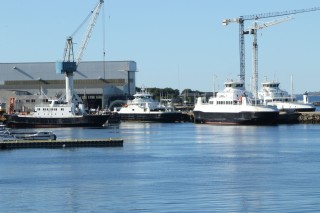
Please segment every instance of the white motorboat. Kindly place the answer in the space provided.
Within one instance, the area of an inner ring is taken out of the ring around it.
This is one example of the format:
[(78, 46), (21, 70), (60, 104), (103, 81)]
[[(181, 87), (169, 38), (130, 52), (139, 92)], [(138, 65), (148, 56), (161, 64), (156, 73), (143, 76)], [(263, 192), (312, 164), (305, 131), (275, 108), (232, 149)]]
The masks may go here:
[(53, 132), (49, 131), (39, 131), (38, 132), (22, 133), (14, 132), (10, 133), (17, 139), (26, 140), (56, 140), (57, 137), (56, 136)]
[(134, 100), (129, 100), (124, 106), (119, 109), (114, 109), (117, 110), (121, 120), (126, 121), (134, 121), (155, 122), (174, 122), (180, 120), (182, 116), (181, 112), (177, 111), (171, 106), (165, 105), (153, 99), (153, 95), (145, 90), (146, 89), (141, 89), (141, 92), (137, 92), (134, 96)]
[(269, 81), (267, 82), (262, 83), (262, 87), (258, 94), (258, 97), (262, 100), (264, 104), (269, 105), (273, 105), (277, 107), (280, 111), (286, 111), (307, 112), (311, 112), (316, 110), (315, 106), (312, 104), (308, 102), (308, 95), (306, 92), (303, 96), (303, 100), (302, 101), (298, 101), (295, 96), (287, 94), (289, 93), (279, 88), (280, 83), (275, 81)]
[(0, 124), (0, 137), (4, 137), (8, 136), (9, 131), (10, 133), (10, 128), (9, 128), (5, 125), (4, 124)]
[(251, 93), (245, 90), (243, 82), (229, 81), (225, 83), (225, 87), (222, 92), (218, 92), (206, 102), (205, 98), (199, 97), (193, 111), (194, 115), (194, 119), (195, 123), (231, 124), (272, 124), (276, 122), (279, 115), (279, 111), (276, 107), (272, 106), (266, 106), (261, 104), (259, 100), (253, 99)]

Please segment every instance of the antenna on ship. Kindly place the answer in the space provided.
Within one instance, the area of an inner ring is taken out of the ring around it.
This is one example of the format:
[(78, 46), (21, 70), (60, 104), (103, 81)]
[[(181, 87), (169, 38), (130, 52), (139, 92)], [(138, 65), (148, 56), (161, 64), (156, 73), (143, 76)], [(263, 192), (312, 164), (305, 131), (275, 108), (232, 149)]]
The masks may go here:
[(293, 76), (291, 73), (291, 98), (293, 102)]
[(216, 81), (216, 77), (217, 77), (214, 73), (213, 76), (213, 97), (215, 97), (216, 87), (215, 89)]

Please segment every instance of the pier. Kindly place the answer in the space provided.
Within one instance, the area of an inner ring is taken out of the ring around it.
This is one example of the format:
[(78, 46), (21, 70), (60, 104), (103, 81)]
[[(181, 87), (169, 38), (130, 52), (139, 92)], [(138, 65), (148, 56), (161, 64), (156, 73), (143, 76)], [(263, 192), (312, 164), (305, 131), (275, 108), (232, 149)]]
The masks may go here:
[(316, 112), (301, 112), (298, 118), (298, 122), (301, 123), (309, 123), (320, 124), (320, 112), (318, 111), (314, 111)]
[(19, 140), (1, 141), (0, 144), (0, 149), (7, 149), (28, 148), (59, 148), (80, 147), (122, 147), (123, 145), (123, 139), (103, 138), (105, 139), (86, 139), (58, 140)]

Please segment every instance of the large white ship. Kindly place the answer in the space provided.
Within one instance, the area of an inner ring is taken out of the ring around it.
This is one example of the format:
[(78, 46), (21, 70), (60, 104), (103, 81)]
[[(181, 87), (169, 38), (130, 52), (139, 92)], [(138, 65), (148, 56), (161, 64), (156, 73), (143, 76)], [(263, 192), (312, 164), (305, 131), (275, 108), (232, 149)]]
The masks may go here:
[(166, 105), (159, 102), (153, 99), (153, 95), (142, 88), (141, 92), (134, 93), (134, 99), (127, 101), (127, 104), (126, 104), (118, 110), (118, 114), (120, 115), (120, 119), (124, 121), (133, 121), (154, 122), (175, 122), (180, 120), (182, 116), (181, 112), (177, 111), (171, 106)]
[(225, 87), (222, 92), (218, 92), (206, 102), (204, 98), (200, 97), (197, 100), (194, 110), (194, 119), (195, 123), (231, 124), (271, 124), (276, 123), (277, 119), (279, 115), (279, 111), (276, 107), (272, 106), (266, 106), (261, 104), (260, 101), (252, 98), (252, 94), (245, 90), (243, 82), (229, 81), (225, 83)]
[(289, 93), (279, 88), (280, 83), (278, 82), (273, 81), (269, 81), (267, 82), (262, 83), (262, 87), (259, 93), (258, 92), (258, 97), (262, 100), (264, 104), (269, 105), (273, 105), (277, 107), (280, 111), (286, 111), (307, 112), (311, 112), (316, 110), (314, 109), (316, 109), (314, 105), (308, 102), (308, 96), (306, 92), (303, 96), (303, 100), (302, 101), (298, 101), (295, 96), (287, 94)]

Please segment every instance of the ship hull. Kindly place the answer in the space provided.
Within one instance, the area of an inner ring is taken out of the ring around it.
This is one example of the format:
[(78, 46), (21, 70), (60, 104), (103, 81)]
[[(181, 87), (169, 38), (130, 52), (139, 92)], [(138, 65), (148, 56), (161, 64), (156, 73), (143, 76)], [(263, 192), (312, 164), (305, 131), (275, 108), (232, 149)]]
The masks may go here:
[(107, 114), (105, 115), (88, 115), (69, 117), (62, 117), (58, 118), (50, 117), (35, 117), (29, 116), (9, 115), (5, 115), (5, 123), (8, 127), (13, 128), (45, 128), (68, 127), (102, 127), (106, 123), (115, 123), (120, 121), (119, 115), (115, 114)]
[(276, 112), (249, 112), (251, 111), (245, 112), (211, 112), (194, 111), (194, 122), (197, 123), (219, 124), (234, 124), (255, 125), (260, 125), (275, 124), (280, 113)]
[(268, 105), (271, 106), (275, 106), (277, 107), (279, 111), (292, 112), (313, 112), (317, 109), (316, 108), (313, 104), (307, 103), (289, 102), (284, 102), (278, 101), (280, 102), (268, 102)]
[(173, 122), (180, 121), (182, 117), (182, 114), (179, 112), (169, 112), (165, 113), (119, 113), (121, 121), (131, 121), (150, 122), (169, 122), (167, 123)]

